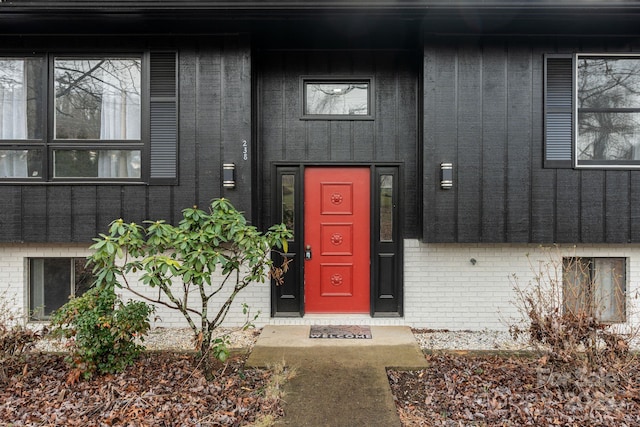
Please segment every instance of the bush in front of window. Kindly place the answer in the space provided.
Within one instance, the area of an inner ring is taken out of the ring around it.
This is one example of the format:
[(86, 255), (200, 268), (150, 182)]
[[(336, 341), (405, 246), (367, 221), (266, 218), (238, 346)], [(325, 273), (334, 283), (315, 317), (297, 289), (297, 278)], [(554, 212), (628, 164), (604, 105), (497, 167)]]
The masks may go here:
[[(128, 290), (141, 299), (179, 311), (183, 315), (194, 334), (197, 351), (206, 379), (213, 379), (212, 357), (224, 361), (228, 355), (225, 339), (214, 339), (213, 333), (223, 322), (238, 293), (253, 283), (264, 282), (270, 276), (279, 282), (287, 268), (287, 259), (282, 266), (275, 266), (271, 256), (274, 248), (281, 248), (287, 253), (287, 241), (292, 235), (284, 224), (275, 225), (263, 234), (247, 223), (245, 218), (227, 199), (214, 199), (208, 213), (195, 207), (183, 210), (183, 218), (176, 227), (161, 221), (146, 221), (146, 228), (135, 223), (127, 224), (121, 219), (112, 222), (108, 235), (102, 234), (91, 248), (96, 252), (90, 259), (96, 266), (94, 270), (98, 283), (113, 283)], [(140, 283), (159, 291), (152, 297), (140, 291)], [(248, 309), (245, 305), (244, 313), (247, 317), (246, 327), (252, 326)], [(140, 274), (140, 281), (129, 278), (130, 273)]]
[(115, 293), (113, 283), (106, 282), (95, 286), (81, 296), (73, 298), (54, 313), (51, 318), (51, 324), (56, 335), (71, 339), (72, 353), (66, 359), (73, 367), (69, 377), (70, 382), (76, 382), (81, 376), (88, 380), (95, 372), (100, 374), (120, 372), (133, 363), (144, 347), (138, 343), (137, 339), (143, 340), (150, 327), (149, 317), (154, 310), (152, 306), (140, 301), (130, 301), (124, 303), (118, 299)]
[(550, 253), (548, 259), (530, 263), (534, 279), (526, 285), (520, 284), (516, 275), (511, 276), (516, 298), (513, 302), (522, 317), (520, 321), (512, 323), (509, 328), (513, 338), (526, 337), (533, 346), (542, 350), (549, 362), (564, 369), (579, 368), (589, 372), (621, 366), (629, 354), (630, 342), (634, 335), (628, 326), (616, 323), (624, 322), (625, 303), (624, 282), (625, 258), (599, 258), (563, 257), (559, 254)]

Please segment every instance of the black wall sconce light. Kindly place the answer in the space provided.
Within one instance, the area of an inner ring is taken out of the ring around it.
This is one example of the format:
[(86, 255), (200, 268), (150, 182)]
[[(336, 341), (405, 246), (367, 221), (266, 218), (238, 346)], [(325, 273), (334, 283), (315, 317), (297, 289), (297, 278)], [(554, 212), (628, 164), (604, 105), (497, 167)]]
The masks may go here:
[(236, 184), (235, 171), (235, 163), (223, 163), (223, 187), (231, 189), (235, 188)]
[(453, 188), (453, 167), (452, 163), (446, 162), (440, 163), (440, 185), (441, 189), (446, 190)]

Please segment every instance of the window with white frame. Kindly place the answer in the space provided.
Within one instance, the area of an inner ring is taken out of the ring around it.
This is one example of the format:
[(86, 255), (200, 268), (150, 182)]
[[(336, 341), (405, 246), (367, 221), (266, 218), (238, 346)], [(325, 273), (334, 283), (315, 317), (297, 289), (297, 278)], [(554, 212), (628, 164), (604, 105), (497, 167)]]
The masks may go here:
[[(152, 53), (148, 55), (55, 55), (0, 57), (0, 179), (33, 181), (106, 180), (139, 181), (157, 177), (170, 181), (176, 178), (177, 122), (176, 55), (171, 52)], [(145, 64), (149, 64), (150, 72), (145, 71)], [(144, 128), (143, 123), (148, 123), (149, 129)], [(145, 80), (150, 75), (151, 83)]]
[(577, 55), (576, 60), (576, 107), (577, 111), (576, 134), (576, 157), (578, 165), (620, 165), (631, 164), (640, 165), (640, 57), (611, 55), (603, 56)]
[(29, 311), (31, 320), (47, 320), (53, 312), (63, 305), (73, 296), (80, 296), (91, 287), (95, 279), (91, 269), (86, 266), (87, 259), (82, 258), (30, 258), (29, 263)]
[(563, 261), (563, 300), (565, 313), (592, 316), (605, 323), (617, 323), (626, 321), (626, 258), (615, 258), (565, 257)]
[(545, 167), (635, 168), (640, 167), (640, 55), (628, 54), (550, 54), (545, 57)]

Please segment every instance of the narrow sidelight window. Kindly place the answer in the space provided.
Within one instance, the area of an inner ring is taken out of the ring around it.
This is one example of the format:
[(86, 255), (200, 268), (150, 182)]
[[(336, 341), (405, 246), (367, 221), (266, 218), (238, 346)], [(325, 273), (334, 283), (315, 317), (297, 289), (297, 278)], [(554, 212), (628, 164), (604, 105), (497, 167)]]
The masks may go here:
[(281, 197), (282, 203), (281, 209), (282, 215), (281, 221), (285, 224), (288, 229), (294, 232), (295, 228), (295, 175), (282, 175)]
[(380, 230), (380, 242), (393, 242), (393, 209), (395, 201), (393, 199), (393, 175), (380, 175), (379, 189), (380, 199), (380, 222), (379, 226)]

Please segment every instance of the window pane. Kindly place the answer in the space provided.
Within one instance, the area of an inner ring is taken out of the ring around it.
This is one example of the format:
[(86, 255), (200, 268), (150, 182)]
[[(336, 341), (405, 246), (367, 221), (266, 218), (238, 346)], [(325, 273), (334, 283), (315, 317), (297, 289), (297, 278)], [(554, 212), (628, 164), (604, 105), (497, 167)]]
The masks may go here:
[(95, 280), (95, 277), (92, 271), (92, 268), (86, 266), (87, 260), (82, 258), (75, 258), (74, 261), (74, 296), (78, 296), (84, 294), (87, 290), (91, 288)]
[(393, 175), (382, 175), (380, 179), (380, 241), (385, 241), (389, 242), (393, 240), (393, 206), (394, 202), (393, 197)]
[(585, 108), (609, 109), (614, 108), (640, 108), (640, 59), (613, 57), (602, 57), (598, 58), (588, 57), (580, 57), (578, 63), (578, 108)]
[(52, 313), (66, 303), (71, 296), (80, 296), (90, 288), (95, 279), (90, 267), (85, 267), (87, 259), (77, 258), (36, 258), (30, 260), (30, 306), (31, 318), (37, 320), (47, 319)]
[(590, 282), (589, 261), (581, 258), (563, 258), (563, 298), (564, 312), (575, 315), (582, 314), (590, 314), (590, 308), (587, 302), (587, 296)]
[(601, 321), (608, 322), (620, 322), (625, 320), (625, 266), (624, 259), (616, 258), (598, 258), (594, 260), (595, 264), (594, 291), (594, 307), (598, 310), (596, 314)]
[(0, 140), (9, 140), (41, 139), (43, 122), (43, 95), (44, 91), (43, 70), (44, 61), (40, 58), (2, 58), (0, 62)]
[(28, 150), (0, 150), (0, 178), (38, 178), (42, 177), (42, 150)]
[(140, 106), (141, 59), (96, 58), (76, 59), (64, 59), (56, 58), (55, 66), (55, 139), (66, 139), (140, 140), (141, 111)]
[(579, 123), (577, 143), (579, 160), (640, 160), (640, 113), (614, 112), (582, 112), (577, 115)]
[(140, 178), (141, 154), (140, 150), (54, 150), (54, 178)]
[(305, 82), (305, 114), (314, 115), (369, 115), (369, 82), (348, 83), (316, 82)]
[(281, 221), (285, 224), (287, 228), (293, 232), (295, 229), (295, 175), (282, 175), (282, 192), (281, 196), (282, 200), (282, 216)]
[(30, 279), (31, 285), (30, 292), (31, 296), (30, 301), (30, 310), (34, 319), (41, 319), (48, 318), (52, 312), (59, 308), (67, 302), (71, 294), (71, 263), (69, 258), (49, 258), (45, 259), (32, 259), (30, 263)]

